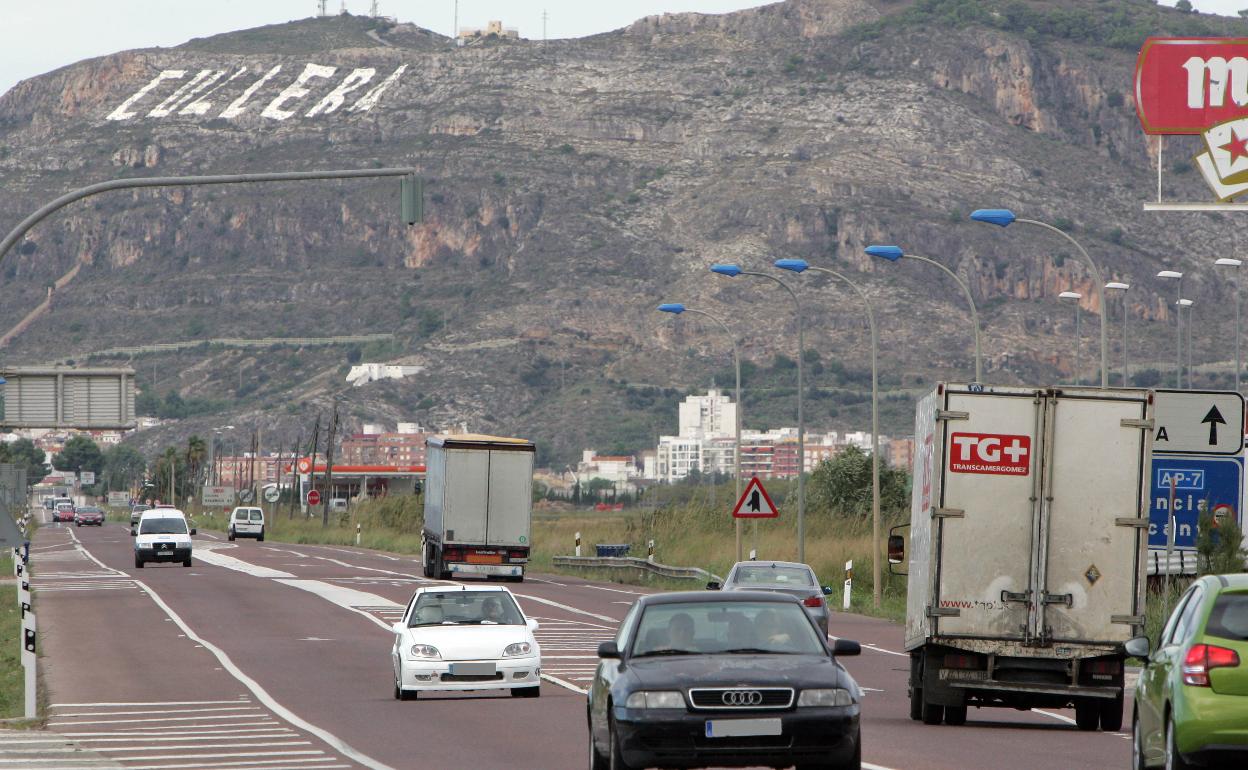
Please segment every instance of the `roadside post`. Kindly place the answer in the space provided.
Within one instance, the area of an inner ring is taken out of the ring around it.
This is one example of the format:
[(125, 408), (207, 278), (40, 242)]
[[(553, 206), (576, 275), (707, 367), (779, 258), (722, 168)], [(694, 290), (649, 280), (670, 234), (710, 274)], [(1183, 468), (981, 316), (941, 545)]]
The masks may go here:
[(21, 660), (25, 675), (25, 704), (24, 715), (26, 719), (37, 719), (37, 679), (36, 672), (37, 626), (35, 612), (26, 612), (22, 619), (22, 641)]
[(575, 556), (580, 557), (582, 554), (581, 548), (582, 544), (582, 537), (579, 531), (575, 533)]
[(356, 527), (355, 544), (358, 548), (361, 542), (361, 524), (357, 522)]
[(647, 561), (652, 564), (655, 563), (655, 558), (654, 554), (655, 548), (655, 541), (652, 539), (647, 542)]
[(842, 609), (847, 612), (850, 608), (851, 602), (853, 567), (853, 560), (848, 560), (845, 565), (845, 577), (843, 589), (843, 596)]

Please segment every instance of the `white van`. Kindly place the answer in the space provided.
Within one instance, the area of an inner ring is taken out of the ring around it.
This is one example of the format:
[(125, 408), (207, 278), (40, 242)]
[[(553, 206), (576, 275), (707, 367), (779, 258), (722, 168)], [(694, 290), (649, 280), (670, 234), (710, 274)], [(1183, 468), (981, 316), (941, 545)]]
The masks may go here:
[(231, 514), (227, 527), (227, 534), (228, 540), (232, 541), (239, 537), (253, 537), (260, 541), (264, 541), (265, 529), (264, 510), (259, 507), (236, 507)]
[(143, 568), (146, 562), (159, 561), (181, 562), (184, 567), (192, 567), (192, 535), (196, 534), (196, 529), (190, 526), (183, 511), (171, 508), (162, 508), (143, 512), (137, 527), (137, 531), (131, 530), (135, 538), (134, 546), (135, 568)]

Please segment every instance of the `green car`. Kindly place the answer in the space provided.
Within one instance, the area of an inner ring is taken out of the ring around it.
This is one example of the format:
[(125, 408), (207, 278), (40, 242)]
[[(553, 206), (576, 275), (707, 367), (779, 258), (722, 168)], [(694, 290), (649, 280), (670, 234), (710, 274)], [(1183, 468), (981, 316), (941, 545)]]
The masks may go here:
[(1203, 577), (1194, 582), (1177, 604), (1160, 635), (1158, 649), (1151, 652), (1148, 637), (1135, 637), (1126, 643), (1127, 654), (1146, 660), (1135, 688), (1133, 724), (1133, 765), (1137, 770), (1158, 766), (1176, 769), (1211, 766), (1248, 767), (1248, 574)]

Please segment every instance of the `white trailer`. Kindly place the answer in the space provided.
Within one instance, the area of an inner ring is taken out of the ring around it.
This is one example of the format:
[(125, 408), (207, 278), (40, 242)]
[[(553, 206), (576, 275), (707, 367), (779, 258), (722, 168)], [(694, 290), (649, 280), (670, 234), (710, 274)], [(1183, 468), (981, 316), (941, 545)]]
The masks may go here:
[[(909, 685), (912, 718), (930, 724), (963, 724), (969, 706), (1075, 708), (1079, 729), (1118, 731), (1122, 723), (1125, 641), (1143, 633), (1145, 590), (1144, 564), (1148, 527), (1148, 472), (1152, 442), (1153, 394), (1145, 390), (1123, 389), (995, 387), (941, 384), (919, 402), (916, 414), (905, 649), (912, 655)], [(903, 536), (889, 538), (890, 563), (905, 561)]]
[(455, 574), (501, 577), (514, 582), (521, 582), (529, 559), (532, 500), (532, 480), (535, 445), (528, 440), (471, 434), (431, 437), (427, 442), (424, 519), (422, 555), (425, 576), (449, 579)]

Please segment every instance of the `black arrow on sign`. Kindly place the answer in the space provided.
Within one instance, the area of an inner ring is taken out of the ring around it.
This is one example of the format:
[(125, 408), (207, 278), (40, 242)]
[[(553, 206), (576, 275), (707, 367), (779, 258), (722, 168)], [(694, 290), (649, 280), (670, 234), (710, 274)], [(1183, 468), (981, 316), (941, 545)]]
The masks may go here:
[(1211, 408), (1201, 422), (1204, 423), (1209, 423), (1209, 446), (1217, 446), (1217, 425), (1220, 424), (1226, 425), (1226, 422), (1215, 404)]

